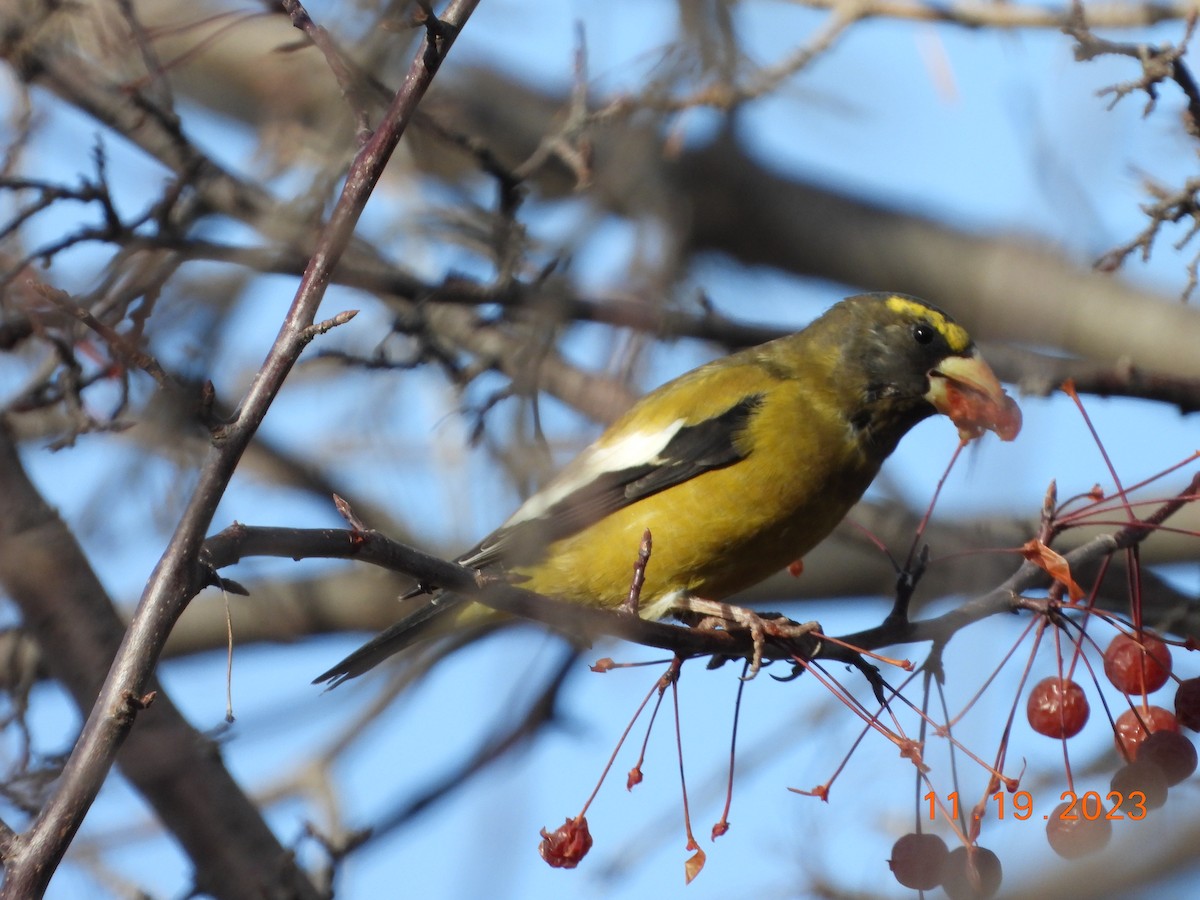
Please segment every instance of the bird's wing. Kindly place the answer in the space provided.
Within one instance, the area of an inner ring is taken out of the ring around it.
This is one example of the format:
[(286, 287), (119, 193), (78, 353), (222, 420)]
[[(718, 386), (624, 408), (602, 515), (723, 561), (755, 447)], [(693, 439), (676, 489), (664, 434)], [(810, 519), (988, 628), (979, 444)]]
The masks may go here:
[(534, 563), (549, 544), (577, 533), (614, 512), (707, 471), (728, 466), (746, 457), (750, 451), (738, 438), (764, 400), (762, 393), (748, 394), (723, 411), (691, 424), (680, 418), (658, 429), (630, 432), (606, 443), (603, 439), (584, 453), (527, 502), (502, 526), (459, 559), (465, 565), (482, 568), (497, 564), (514, 565)]

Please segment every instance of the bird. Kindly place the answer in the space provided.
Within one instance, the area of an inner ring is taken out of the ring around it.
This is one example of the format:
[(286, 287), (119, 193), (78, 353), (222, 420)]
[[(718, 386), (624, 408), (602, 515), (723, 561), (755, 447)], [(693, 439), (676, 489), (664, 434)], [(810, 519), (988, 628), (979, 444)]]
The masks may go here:
[[(798, 561), (829, 534), (864, 493), (885, 461), (912, 426), (937, 413), (950, 417), (964, 442), (992, 430), (1003, 440), (1014, 440), (1021, 427), (1021, 412), (978, 351), (968, 332), (945, 312), (917, 298), (901, 293), (865, 293), (838, 302), (800, 331), (707, 363), (647, 393), (514, 512), (511, 517), (457, 560), (460, 564), (517, 581), (523, 588), (573, 604), (618, 609), (627, 601), (634, 563), (645, 530), (653, 535), (653, 552), (646, 565), (637, 614), (655, 620), (689, 607), (687, 600), (722, 601)], [(313, 680), (334, 688), (418, 641), (504, 616), (460, 595), (419, 586), (416, 609)]]

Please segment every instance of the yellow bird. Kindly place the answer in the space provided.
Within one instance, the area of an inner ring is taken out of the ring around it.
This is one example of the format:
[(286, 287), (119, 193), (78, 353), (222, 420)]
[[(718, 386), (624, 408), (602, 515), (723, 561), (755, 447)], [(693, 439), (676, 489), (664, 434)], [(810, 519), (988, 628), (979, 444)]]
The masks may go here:
[[(640, 597), (642, 617), (657, 619), (681, 608), (687, 599), (723, 600), (795, 562), (826, 537), (864, 493), (885, 460), (912, 426), (938, 411), (949, 416), (965, 440), (990, 429), (1010, 441), (1020, 429), (1020, 411), (977, 352), (968, 333), (941, 310), (903, 294), (871, 293), (844, 299), (800, 332), (710, 362), (648, 393), (491, 534), (458, 559), (462, 565), (513, 576), (524, 588), (572, 603), (614, 609), (625, 603), (642, 534), (648, 528), (654, 543)], [(501, 614), (447, 592), (425, 597), (417, 609), (314, 680), (335, 685), (364, 672), (416, 641)]]

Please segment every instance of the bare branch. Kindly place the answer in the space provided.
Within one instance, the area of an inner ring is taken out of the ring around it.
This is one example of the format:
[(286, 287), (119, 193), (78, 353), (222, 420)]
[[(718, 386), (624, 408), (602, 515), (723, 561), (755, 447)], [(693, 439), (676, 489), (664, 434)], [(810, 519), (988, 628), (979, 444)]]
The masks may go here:
[[(196, 861), (196, 883), (219, 896), (252, 898), (279, 887), (298, 897), (311, 896), (302, 873), (270, 831), (259, 812), (238, 787), (207, 740), (188, 725), (160, 685), (149, 679), (142, 687), (157, 694), (153, 708), (130, 734), (119, 757), (125, 776), (143, 795)], [(68, 690), (82, 714), (88, 713), (120, 642), (124, 626), (84, 554), (65, 525), (29, 482), (6, 429), (0, 426), (0, 579), (8, 595), (22, 608), (26, 624), (46, 651), (41, 664)], [(38, 835), (27, 832), (3, 843), (5, 866), (17, 866), (38, 852), (29, 845)], [(136, 696), (131, 693), (119, 697), (112, 713), (130, 720), (135, 713), (124, 698)], [(86, 804), (76, 799), (78, 816), (86, 810)]]
[[(59, 785), (22, 840), (20, 848), (10, 857), (0, 897), (23, 897), (42, 892), (95, 797), (134, 720), (122, 698), (142, 695), (172, 624), (202, 582), (195, 561), (204, 532), (242, 454), (307, 341), (306, 334), (336, 263), (348, 244), (358, 218), (389, 157), (453, 39), (475, 6), (475, 0), (455, 0), (445, 12), (449, 26), (421, 49), (404, 84), (377, 129), (352, 166), (341, 197), (321, 235), (276, 342), (242, 404), (239, 418), (220, 434), (185, 513), (161, 561), (150, 580), (98, 698), (62, 774)], [(309, 885), (302, 894), (313, 894)]]
[[(482, 578), (476, 571), (429, 555), (373, 532), (255, 527), (237, 524), (206, 540), (204, 560), (216, 570), (248, 557), (262, 555), (298, 559), (311, 557), (352, 559), (408, 574), (421, 584), (433, 585), (471, 597), (498, 610), (543, 623), (585, 642), (602, 634), (668, 650), (682, 657), (700, 655), (749, 658), (760, 650), (750, 634), (685, 628), (557, 601), (501, 582)], [(1026, 561), (1002, 584), (938, 617), (911, 622), (903, 617), (891, 617), (877, 627), (838, 637), (838, 641), (867, 651), (900, 644), (926, 642), (944, 643), (957, 631), (986, 617), (1026, 609), (1045, 613), (1049, 602), (1023, 598), (1025, 592), (1046, 587), (1050, 582), (1044, 570)], [(1200, 482), (1199, 474), (1178, 497), (1160, 506), (1153, 514), (1114, 533), (1099, 535), (1064, 556), (1072, 571), (1088, 570), (1104, 557), (1141, 542), (1168, 517), (1197, 498)], [(769, 633), (763, 659), (784, 660), (813, 649), (807, 640), (795, 645), (786, 629), (776, 636)], [(816, 655), (822, 658), (848, 659), (853, 657), (827, 641)]]

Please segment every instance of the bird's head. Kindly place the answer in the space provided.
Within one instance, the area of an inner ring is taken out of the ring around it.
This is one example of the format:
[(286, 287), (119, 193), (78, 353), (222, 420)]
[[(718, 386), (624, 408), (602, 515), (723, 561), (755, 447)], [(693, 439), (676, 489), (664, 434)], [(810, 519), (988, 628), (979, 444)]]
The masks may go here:
[(835, 320), (845, 319), (835, 327), (845, 336), (841, 365), (844, 372), (856, 374), (856, 387), (864, 401), (861, 422), (884, 440), (896, 439), (918, 421), (937, 411), (952, 419), (964, 441), (990, 430), (1006, 441), (1015, 438), (1021, 427), (1020, 407), (1005, 393), (994, 373), (979, 354), (968, 332), (942, 311), (908, 295), (876, 293), (852, 297), (830, 310)]

